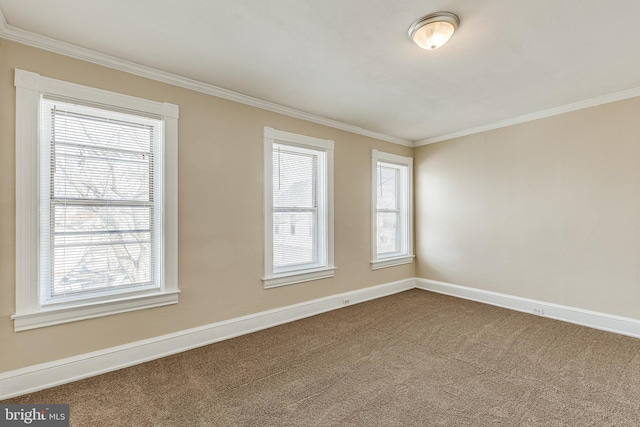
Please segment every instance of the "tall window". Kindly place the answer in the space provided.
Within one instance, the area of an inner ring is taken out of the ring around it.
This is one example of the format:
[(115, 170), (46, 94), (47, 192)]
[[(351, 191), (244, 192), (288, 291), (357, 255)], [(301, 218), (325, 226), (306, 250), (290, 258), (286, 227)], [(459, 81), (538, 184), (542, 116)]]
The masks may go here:
[[(17, 205), (17, 232), (25, 237), (18, 259), (16, 330), (31, 328), (177, 302), (176, 259), (176, 181), (177, 107), (84, 87), (41, 77), (37, 74), (16, 70), (17, 104), (17, 152), (20, 159), (17, 172), (17, 191), (21, 199)], [(37, 213), (32, 217), (23, 210), (28, 208)], [(29, 83), (35, 79), (40, 83), (32, 88)]]
[(333, 258), (333, 222), (332, 199), (333, 141), (293, 134), (265, 127), (265, 275), (264, 279), (265, 287), (279, 286), (334, 276)]
[(144, 117), (43, 98), (41, 102), (40, 175), (41, 215), (40, 219), (41, 301), (46, 303), (126, 290), (159, 287), (162, 232), (161, 212), (162, 198), (162, 152), (160, 148), (162, 133), (162, 120)]
[(372, 150), (372, 210), (373, 214), (372, 223), (372, 269), (388, 267), (413, 262), (412, 233), (412, 158)]

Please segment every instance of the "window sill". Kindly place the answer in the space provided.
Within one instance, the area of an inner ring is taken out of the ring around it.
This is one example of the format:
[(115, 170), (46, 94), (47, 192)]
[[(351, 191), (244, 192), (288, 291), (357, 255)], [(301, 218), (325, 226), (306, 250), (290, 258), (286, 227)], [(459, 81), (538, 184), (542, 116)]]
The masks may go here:
[(69, 306), (52, 309), (45, 309), (37, 312), (22, 314), (16, 314), (11, 317), (14, 322), (14, 331), (16, 332), (44, 327), (81, 320), (105, 316), (120, 313), (173, 304), (178, 303), (179, 290), (141, 296), (129, 297), (124, 297), (104, 302), (80, 305)]
[(291, 273), (285, 273), (274, 275), (271, 277), (262, 278), (265, 289), (299, 283), (315, 280), (326, 278), (334, 277), (336, 267), (328, 267), (324, 268), (300, 273), (299, 272)]
[(404, 256), (384, 259), (373, 261), (371, 261), (371, 269), (375, 270), (395, 266), (412, 263), (415, 257), (414, 255)]

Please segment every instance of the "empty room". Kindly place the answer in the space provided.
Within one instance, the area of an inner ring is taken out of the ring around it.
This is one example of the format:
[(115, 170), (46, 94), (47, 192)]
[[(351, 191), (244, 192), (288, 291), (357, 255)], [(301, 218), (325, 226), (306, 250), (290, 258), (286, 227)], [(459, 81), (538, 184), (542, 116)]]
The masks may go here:
[(640, 30), (640, 2), (633, 0), (435, 0), (431, 1), (191, 0), (0, 0), (0, 425), (147, 426), (638, 426), (640, 421)]

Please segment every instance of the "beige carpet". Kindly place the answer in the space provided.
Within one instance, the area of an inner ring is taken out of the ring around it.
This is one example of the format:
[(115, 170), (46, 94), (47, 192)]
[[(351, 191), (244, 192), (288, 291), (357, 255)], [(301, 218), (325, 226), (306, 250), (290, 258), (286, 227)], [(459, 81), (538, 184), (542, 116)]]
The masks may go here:
[(410, 291), (346, 308), (122, 370), (3, 402), (8, 403), (69, 403), (73, 426), (464, 426), (640, 426), (640, 340), (419, 290)]

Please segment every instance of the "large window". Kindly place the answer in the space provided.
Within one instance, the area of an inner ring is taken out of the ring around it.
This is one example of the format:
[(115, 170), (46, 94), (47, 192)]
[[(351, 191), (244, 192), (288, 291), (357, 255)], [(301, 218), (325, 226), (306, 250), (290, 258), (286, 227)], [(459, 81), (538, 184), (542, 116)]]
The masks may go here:
[(177, 107), (103, 91), (41, 77), (36, 74), (16, 69), (17, 113), (17, 238), (17, 281), (15, 329), (20, 330), (177, 302), (176, 223), (176, 189)]
[(332, 201), (333, 141), (298, 135), (269, 128), (264, 129), (265, 158), (265, 275), (264, 279), (265, 287), (279, 286), (334, 276), (333, 258), (333, 218)]
[(372, 155), (372, 210), (373, 214), (372, 223), (372, 268), (375, 269), (413, 262), (412, 227), (412, 158), (400, 156), (373, 150)]

